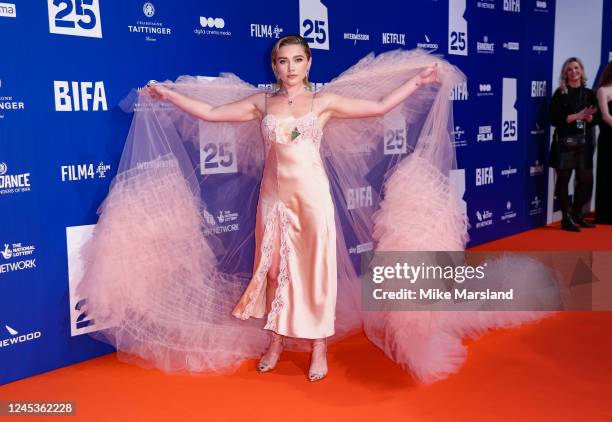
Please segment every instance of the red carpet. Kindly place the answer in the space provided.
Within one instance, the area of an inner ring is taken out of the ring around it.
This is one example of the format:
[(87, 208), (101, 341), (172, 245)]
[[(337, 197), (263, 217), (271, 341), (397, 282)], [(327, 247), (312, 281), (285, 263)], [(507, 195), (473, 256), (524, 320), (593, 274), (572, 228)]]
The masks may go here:
[[(331, 347), (329, 351), (330, 375), (319, 383), (310, 383), (306, 380), (309, 358), (307, 354), (285, 353), (274, 372), (260, 375), (255, 369), (255, 361), (246, 363), (237, 373), (227, 376), (187, 376), (169, 375), (120, 363), (111, 355), (16, 382), (0, 387), (0, 400), (69, 400), (76, 403), (76, 416), (68, 420), (156, 421), (189, 420), (275, 421), (281, 419), (297, 420), (506, 421), (612, 421), (612, 312), (565, 312), (538, 323), (516, 329), (495, 331), (469, 344), (468, 360), (461, 371), (445, 380), (429, 386), (418, 385), (361, 334)], [(561, 232), (556, 225), (528, 232), (474, 248), (481, 250), (612, 250), (612, 227), (604, 226), (578, 233)]]

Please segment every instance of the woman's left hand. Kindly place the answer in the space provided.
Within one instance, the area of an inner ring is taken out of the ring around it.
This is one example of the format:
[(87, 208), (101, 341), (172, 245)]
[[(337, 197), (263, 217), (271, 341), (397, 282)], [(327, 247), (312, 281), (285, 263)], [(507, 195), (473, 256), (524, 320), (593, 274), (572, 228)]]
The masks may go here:
[(419, 76), (422, 84), (428, 84), (434, 82), (439, 82), (438, 75), (438, 62), (428, 66), (419, 73)]

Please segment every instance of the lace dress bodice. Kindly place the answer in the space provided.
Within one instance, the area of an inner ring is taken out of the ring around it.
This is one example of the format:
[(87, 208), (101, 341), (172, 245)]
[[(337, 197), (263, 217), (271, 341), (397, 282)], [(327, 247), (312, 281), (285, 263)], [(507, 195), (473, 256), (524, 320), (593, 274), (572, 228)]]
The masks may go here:
[(262, 120), (262, 132), (267, 154), (273, 142), (286, 145), (295, 144), (302, 142), (311, 142), (319, 149), (322, 136), (322, 129), (317, 116), (313, 111), (299, 117), (291, 116), (280, 118), (272, 114), (266, 114)]

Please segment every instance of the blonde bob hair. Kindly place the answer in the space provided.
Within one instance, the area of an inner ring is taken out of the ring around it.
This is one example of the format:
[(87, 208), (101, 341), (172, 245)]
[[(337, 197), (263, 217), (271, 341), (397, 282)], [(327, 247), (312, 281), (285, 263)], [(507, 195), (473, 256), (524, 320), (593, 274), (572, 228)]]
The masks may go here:
[(586, 86), (587, 79), (585, 75), (584, 67), (583, 63), (579, 58), (575, 57), (570, 57), (564, 62), (562, 66), (561, 71), (559, 82), (559, 87), (562, 93), (565, 94), (568, 92), (567, 69), (571, 63), (576, 62), (580, 67), (582, 71), (581, 78), (581, 86)]

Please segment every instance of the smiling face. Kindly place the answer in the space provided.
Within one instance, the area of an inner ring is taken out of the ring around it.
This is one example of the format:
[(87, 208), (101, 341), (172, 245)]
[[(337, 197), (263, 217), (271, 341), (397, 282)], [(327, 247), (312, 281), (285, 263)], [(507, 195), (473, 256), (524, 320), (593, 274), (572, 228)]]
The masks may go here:
[(287, 87), (306, 84), (306, 78), (312, 62), (304, 47), (298, 44), (288, 44), (280, 47), (274, 57), (272, 67), (281, 85)]
[(583, 71), (581, 65), (576, 61), (571, 61), (566, 65), (565, 74), (566, 80), (570, 83), (576, 84), (581, 82)]

